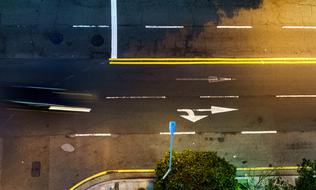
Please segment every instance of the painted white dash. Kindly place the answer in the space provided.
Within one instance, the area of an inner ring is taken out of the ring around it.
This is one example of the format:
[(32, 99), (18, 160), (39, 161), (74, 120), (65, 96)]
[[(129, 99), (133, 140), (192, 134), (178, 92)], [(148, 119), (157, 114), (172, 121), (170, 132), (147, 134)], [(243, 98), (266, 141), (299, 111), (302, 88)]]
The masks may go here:
[(146, 25), (145, 28), (154, 29), (181, 29), (185, 27), (183, 26), (175, 26), (161, 25)]
[(207, 81), (210, 79), (206, 78), (176, 78), (177, 81)]
[(117, 32), (117, 0), (111, 0), (111, 58), (117, 58), (117, 39), (118, 41)]
[(47, 109), (57, 111), (63, 111), (78, 112), (90, 112), (91, 110), (91, 108), (77, 107), (68, 106), (56, 105), (52, 105)]
[(200, 96), (201, 99), (232, 99), (239, 98), (239, 96)]
[(254, 27), (250, 26), (233, 26), (225, 25), (221, 25), (216, 27), (219, 29), (250, 29)]
[(109, 133), (94, 133), (92, 134), (72, 134), (66, 136), (73, 138), (76, 137), (109, 137), (112, 135)]
[(107, 97), (105, 98), (107, 99), (166, 99), (166, 96), (109, 96)]
[(282, 26), (283, 29), (316, 29), (316, 26)]
[(316, 95), (277, 95), (274, 97), (279, 98), (316, 98)]
[[(197, 133), (194, 131), (190, 131), (192, 132), (175, 132), (174, 135), (194, 135)], [(160, 135), (170, 135), (170, 132), (160, 132)]]
[(74, 25), (71, 27), (76, 28), (109, 28), (109, 26), (107, 25)]
[(275, 134), (278, 132), (276, 131), (242, 131), (241, 134)]

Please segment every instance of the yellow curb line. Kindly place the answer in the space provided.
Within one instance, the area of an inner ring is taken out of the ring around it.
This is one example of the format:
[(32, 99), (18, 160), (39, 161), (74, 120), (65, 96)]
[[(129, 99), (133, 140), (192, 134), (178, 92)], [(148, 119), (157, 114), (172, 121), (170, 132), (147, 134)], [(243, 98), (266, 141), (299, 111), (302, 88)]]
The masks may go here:
[[(153, 173), (156, 171), (153, 169), (123, 169), (121, 170), (109, 170), (98, 173), (83, 180), (79, 182), (69, 189), (70, 190), (74, 190), (81, 186), (89, 181), (102, 176), (112, 173)], [(298, 166), (283, 166), (279, 167), (261, 167), (243, 168), (237, 168), (237, 171), (264, 171), (271, 170), (296, 170), (300, 168), (302, 168)]]
[(153, 173), (156, 171), (153, 169), (127, 169), (125, 170), (109, 170), (98, 173), (83, 180), (79, 182), (69, 189), (70, 190), (74, 190), (76, 189), (87, 182), (94, 179), (104, 175), (106, 175), (110, 173)]
[(217, 58), (110, 58), (109, 61), (220, 61), (224, 60), (241, 61), (253, 60), (262, 61), (277, 60), (281, 61), (280, 60), (286, 61), (284, 60), (291, 61), (310, 60), (316, 60), (316, 57), (306, 58), (307, 57), (297, 58), (299, 57), (277, 58), (239, 58), (229, 57), (223, 58), (225, 57), (221, 57)]
[(222, 62), (224, 61), (218, 62), (211, 61), (209, 62), (184, 62), (177, 62), (173, 61), (169, 62), (169, 61), (164, 62), (158, 61), (160, 62), (150, 61), (152, 62), (142, 61), (129, 62), (115, 61), (110, 61), (109, 64), (115, 65), (113, 64), (122, 65), (222, 65), (220, 64), (227, 65), (239, 65), (237, 64), (243, 65), (248, 64), (246, 65), (257, 64), (263, 65), (266, 64), (280, 64), (287, 65), (298, 64), (296, 65), (303, 64), (316, 64), (316, 60), (314, 61), (298, 61), (294, 62), (284, 61), (235, 61), (237, 62), (232, 61), (228, 61)]

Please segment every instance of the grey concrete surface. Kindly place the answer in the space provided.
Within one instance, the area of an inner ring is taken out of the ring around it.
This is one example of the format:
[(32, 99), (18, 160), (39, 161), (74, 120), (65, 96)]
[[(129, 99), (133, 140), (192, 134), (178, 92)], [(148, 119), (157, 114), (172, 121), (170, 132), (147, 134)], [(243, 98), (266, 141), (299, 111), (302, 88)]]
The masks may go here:
[[(40, 189), (59, 190), (68, 188), (85, 178), (105, 170), (116, 169), (147, 169), (154, 168), (157, 162), (168, 151), (169, 145), (169, 136), (156, 134), (140, 135), (122, 135), (110, 137), (95, 137), (67, 138), (61, 135), (57, 136), (35, 137), (16, 137), (13, 142), (13, 138), (4, 138), (4, 143), (3, 168), (2, 183), (3, 189)], [(249, 135), (217, 133), (205, 133), (193, 135), (179, 135), (175, 136), (174, 150), (179, 151), (185, 149), (217, 151), (219, 155), (224, 157), (237, 167), (274, 166), (294, 166), (301, 162), (302, 158), (315, 159), (315, 132), (282, 132), (277, 134), (263, 135)], [(42, 175), (38, 178), (30, 176), (30, 162), (34, 160), (38, 160), (42, 162)], [(65, 143), (72, 144), (75, 148), (74, 152), (64, 152), (60, 146)]]

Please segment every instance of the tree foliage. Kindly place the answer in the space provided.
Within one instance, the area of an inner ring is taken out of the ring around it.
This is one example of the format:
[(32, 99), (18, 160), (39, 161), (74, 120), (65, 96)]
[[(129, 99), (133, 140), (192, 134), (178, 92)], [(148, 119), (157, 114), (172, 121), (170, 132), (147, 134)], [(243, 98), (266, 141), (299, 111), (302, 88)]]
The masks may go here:
[(298, 169), (298, 173), (299, 175), (298, 179), (296, 183), (296, 189), (299, 190), (315, 190), (316, 188), (316, 160), (313, 161), (304, 159), (303, 160), (300, 166), (301, 168)]
[(157, 164), (156, 173), (157, 178), (154, 189), (157, 190), (163, 189), (170, 190), (197, 190), (195, 189), (204, 190), (235, 190), (237, 187), (237, 180), (235, 179), (236, 169), (233, 165), (229, 164), (224, 158), (218, 157), (216, 152), (204, 151), (200, 151), (184, 150), (186, 151), (173, 153), (173, 159), (172, 170), (164, 181), (162, 178), (168, 169), (169, 159), (169, 153)]

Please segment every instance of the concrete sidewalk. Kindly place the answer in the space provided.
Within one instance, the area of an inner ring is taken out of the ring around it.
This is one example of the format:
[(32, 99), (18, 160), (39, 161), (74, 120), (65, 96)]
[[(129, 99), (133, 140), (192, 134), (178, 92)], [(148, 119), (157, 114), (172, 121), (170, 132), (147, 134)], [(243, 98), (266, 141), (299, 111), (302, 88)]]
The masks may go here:
[[(82, 180), (92, 175), (106, 170), (117, 169), (150, 168), (155, 168), (156, 164), (169, 149), (169, 136), (156, 134), (133, 134), (108, 137), (88, 137), (68, 138), (62, 135), (56, 136), (2, 137), (3, 144), (1, 184), (3, 190), (22, 190), (26, 189), (39, 190), (47, 189), (50, 190), (59, 190), (68, 189)], [(175, 135), (174, 151), (180, 151), (184, 149), (217, 151), (219, 155), (224, 157), (237, 167), (295, 166), (300, 163), (302, 158), (312, 159), (316, 159), (316, 139), (314, 138), (316, 132), (283, 132), (271, 135), (249, 135), (217, 133), (210, 133), (191, 135)], [(41, 162), (41, 169), (40, 176), (36, 177), (32, 177), (31, 173), (32, 169), (32, 164), (35, 160)], [(60, 147), (65, 144), (69, 144), (74, 147), (74, 152), (66, 152)]]

